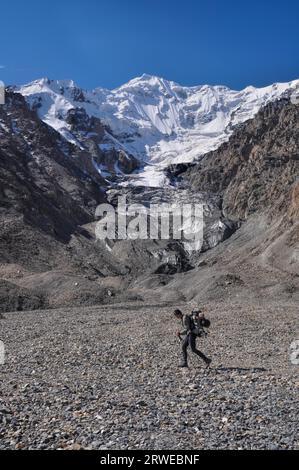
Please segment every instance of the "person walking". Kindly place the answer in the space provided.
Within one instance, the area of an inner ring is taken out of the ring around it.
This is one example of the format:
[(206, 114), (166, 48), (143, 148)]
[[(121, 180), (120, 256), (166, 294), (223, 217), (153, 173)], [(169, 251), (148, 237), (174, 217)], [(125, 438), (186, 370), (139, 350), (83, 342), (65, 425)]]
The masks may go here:
[[(183, 314), (181, 310), (177, 309), (173, 313), (176, 318), (180, 320), (182, 325), (184, 329), (181, 331), (177, 331), (177, 335), (181, 341), (182, 345), (182, 361), (179, 367), (188, 367), (188, 355), (187, 350), (190, 345), (191, 351), (203, 360), (207, 367), (209, 367), (212, 361), (211, 359), (207, 357), (200, 351), (196, 347), (196, 338), (207, 334), (204, 329), (210, 327), (210, 321), (199, 311), (194, 311), (190, 314)], [(182, 336), (186, 336), (183, 339)]]

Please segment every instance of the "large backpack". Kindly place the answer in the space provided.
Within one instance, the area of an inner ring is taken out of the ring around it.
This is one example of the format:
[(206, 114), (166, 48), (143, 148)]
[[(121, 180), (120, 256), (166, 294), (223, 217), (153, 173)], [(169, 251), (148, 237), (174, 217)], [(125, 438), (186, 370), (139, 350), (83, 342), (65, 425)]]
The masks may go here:
[(203, 335), (207, 336), (207, 332), (204, 330), (204, 326), (208, 328), (210, 326), (210, 322), (209, 320), (204, 318), (198, 319), (194, 313), (189, 314), (190, 322), (190, 329), (192, 333), (199, 337), (203, 336)]

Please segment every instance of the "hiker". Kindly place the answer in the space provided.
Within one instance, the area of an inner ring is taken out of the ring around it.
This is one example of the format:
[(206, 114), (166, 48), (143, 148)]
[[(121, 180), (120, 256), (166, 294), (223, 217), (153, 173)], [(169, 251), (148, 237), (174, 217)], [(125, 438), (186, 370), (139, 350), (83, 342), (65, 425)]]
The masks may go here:
[[(208, 368), (211, 363), (211, 359), (208, 358), (201, 352), (196, 348), (196, 338), (207, 334), (204, 329), (204, 327), (208, 328), (210, 325), (210, 321), (205, 318), (204, 314), (200, 311), (194, 311), (190, 314), (184, 314), (177, 308), (174, 312), (175, 317), (180, 320), (184, 328), (183, 332), (178, 330), (177, 335), (182, 342), (182, 361), (179, 367), (188, 367), (188, 363), (187, 358), (188, 358), (187, 351), (188, 346), (190, 346), (192, 352), (199, 356), (205, 363)], [(184, 339), (180, 338), (185, 335)]]

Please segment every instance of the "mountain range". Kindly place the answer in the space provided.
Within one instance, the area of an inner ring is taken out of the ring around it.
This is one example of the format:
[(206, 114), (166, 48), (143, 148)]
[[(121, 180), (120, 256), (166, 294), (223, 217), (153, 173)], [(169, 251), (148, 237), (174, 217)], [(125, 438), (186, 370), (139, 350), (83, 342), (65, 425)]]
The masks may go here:
[[(226, 298), (242, 302), (279, 299), (299, 301), (299, 189), (299, 106), (293, 97), (298, 91), (299, 80), (258, 89), (250, 87), (238, 92), (219, 86), (183, 87), (160, 78), (144, 75), (114, 90), (96, 89), (90, 92), (81, 89), (70, 81), (39, 80), (23, 86), (6, 88), (6, 103), (0, 109), (0, 311), (52, 308), (64, 306), (104, 304), (125, 301), (151, 301), (154, 294), (156, 301), (169, 303), (214, 301)], [(108, 244), (95, 239), (95, 211), (98, 204), (108, 202), (114, 205), (119, 195), (125, 195), (130, 203), (142, 204), (200, 202), (204, 204), (204, 241), (200, 252), (190, 252), (180, 240), (115, 240)]]
[[(39, 118), (56, 130), (70, 142), (82, 149), (87, 148), (89, 140), (95, 140), (92, 151), (93, 162), (98, 172), (103, 176), (109, 178), (111, 174), (121, 176), (124, 169), (123, 160), (130, 161), (129, 170), (136, 170), (123, 184), (161, 187), (168, 183), (163, 171), (168, 165), (196, 161), (203, 155), (217, 148), (228, 139), (239, 125), (255, 116), (261, 107), (293, 92), (299, 88), (299, 79), (286, 83), (277, 83), (263, 88), (247, 87), (239, 92), (223, 86), (214, 86), (204, 85), (191, 87), (181, 86), (174, 82), (153, 76), (144, 74), (113, 90), (99, 88), (89, 91), (79, 88), (73, 81), (41, 79), (17, 88), (32, 108), (37, 110)], [(87, 121), (94, 118), (100, 120), (105, 128), (99, 139), (99, 132), (92, 127), (86, 125)], [(107, 163), (105, 155), (116, 151), (122, 158), (119, 166), (119, 158), (113, 159), (113, 165)], [(81, 122), (74, 128), (74, 111), (81, 111)]]

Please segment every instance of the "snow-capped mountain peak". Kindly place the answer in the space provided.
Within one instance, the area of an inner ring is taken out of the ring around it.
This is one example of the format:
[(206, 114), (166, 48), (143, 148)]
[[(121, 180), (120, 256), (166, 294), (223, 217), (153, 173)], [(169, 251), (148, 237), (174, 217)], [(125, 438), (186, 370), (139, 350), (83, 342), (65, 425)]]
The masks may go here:
[[(299, 87), (299, 80), (286, 83), (277, 83), (263, 88), (247, 87), (239, 92), (223, 86), (214, 86), (204, 85), (188, 87), (152, 75), (144, 74), (115, 89), (97, 88), (91, 91), (82, 90), (71, 80), (57, 80), (41, 79), (19, 88), (20, 93), (24, 95), (31, 106), (37, 108), (40, 118), (64, 135), (68, 140), (77, 141), (72, 136), (70, 127), (66, 120), (67, 113), (73, 108), (83, 108), (88, 115), (99, 119), (113, 132), (113, 139), (108, 142), (108, 147), (119, 146), (125, 152), (134, 156), (146, 164), (145, 173), (153, 177), (153, 164), (155, 174), (161, 174), (160, 170), (172, 163), (191, 162), (207, 152), (215, 149), (228, 139), (237, 125), (254, 117), (261, 107), (272, 101), (279, 99), (282, 95)], [(155, 184), (161, 184), (162, 178), (156, 178)], [(154, 183), (146, 178), (145, 184)]]

